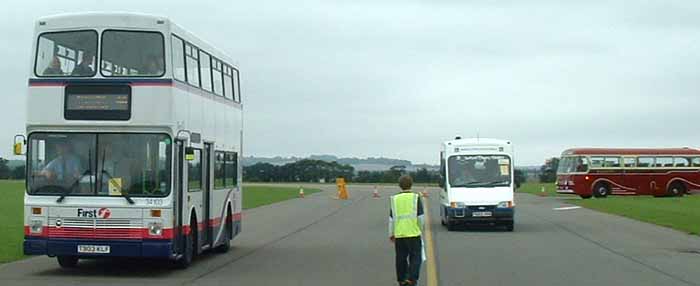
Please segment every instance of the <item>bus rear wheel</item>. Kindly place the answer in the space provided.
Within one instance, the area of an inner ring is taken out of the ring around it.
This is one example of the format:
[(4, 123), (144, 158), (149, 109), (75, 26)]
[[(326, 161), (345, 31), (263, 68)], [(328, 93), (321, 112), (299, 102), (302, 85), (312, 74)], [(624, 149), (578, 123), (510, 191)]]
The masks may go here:
[(57, 260), (59, 264), (62, 268), (74, 268), (76, 267), (79, 260), (79, 258), (75, 256), (57, 256)]
[(604, 183), (600, 182), (602, 183), (597, 183), (594, 187), (593, 192), (593, 196), (595, 196), (597, 198), (602, 198), (607, 197), (610, 193), (610, 186), (609, 188), (608, 184)]
[(674, 183), (670, 185), (666, 192), (667, 196), (679, 197), (684, 195), (686, 191), (685, 187), (682, 183), (678, 182), (674, 182)]

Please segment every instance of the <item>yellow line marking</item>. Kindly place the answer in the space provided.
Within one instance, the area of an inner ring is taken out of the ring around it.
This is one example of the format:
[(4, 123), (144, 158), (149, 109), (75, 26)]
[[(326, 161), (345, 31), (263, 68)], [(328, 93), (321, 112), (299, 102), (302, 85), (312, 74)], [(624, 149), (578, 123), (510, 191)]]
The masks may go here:
[(427, 263), (426, 261), (427, 273), (427, 286), (438, 286), (437, 277), (437, 268), (435, 260), (434, 245), (432, 236), (430, 214), (428, 205), (429, 205), (428, 199), (423, 199), (423, 203), (425, 218), (425, 236)]

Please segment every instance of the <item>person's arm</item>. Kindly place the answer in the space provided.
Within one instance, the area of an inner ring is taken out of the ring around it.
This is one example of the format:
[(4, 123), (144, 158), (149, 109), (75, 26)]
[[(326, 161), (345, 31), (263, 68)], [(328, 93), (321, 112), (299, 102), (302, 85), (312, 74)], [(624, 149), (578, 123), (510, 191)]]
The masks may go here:
[(421, 233), (424, 229), (425, 222), (423, 204), (421, 197), (420, 199), (420, 195), (417, 196), (419, 196), (417, 206), (417, 216), (421, 230)]
[(393, 215), (390, 207), (389, 217), (388, 222), (388, 233), (389, 237), (392, 242), (394, 241), (394, 232), (393, 219)]

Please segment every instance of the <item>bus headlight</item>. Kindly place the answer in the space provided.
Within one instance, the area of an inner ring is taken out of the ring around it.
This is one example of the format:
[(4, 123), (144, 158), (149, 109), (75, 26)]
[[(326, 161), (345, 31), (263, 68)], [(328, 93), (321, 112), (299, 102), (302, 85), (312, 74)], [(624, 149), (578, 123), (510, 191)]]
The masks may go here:
[(43, 221), (41, 220), (31, 220), (30, 225), (30, 233), (33, 234), (41, 234), (43, 230)]
[(451, 202), (451, 208), (464, 208), (465, 206), (466, 205), (462, 202)]
[(512, 201), (503, 201), (498, 203), (497, 208), (512, 208), (514, 204), (513, 203)]
[(150, 237), (151, 236), (162, 236), (163, 232), (163, 227), (162, 223), (158, 222), (152, 222), (148, 224), (148, 229)]

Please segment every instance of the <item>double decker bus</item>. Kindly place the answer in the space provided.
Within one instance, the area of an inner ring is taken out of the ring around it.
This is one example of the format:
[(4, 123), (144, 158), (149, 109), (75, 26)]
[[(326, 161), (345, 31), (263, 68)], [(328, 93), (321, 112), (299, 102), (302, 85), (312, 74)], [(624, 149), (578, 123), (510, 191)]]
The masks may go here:
[(583, 198), (598, 197), (605, 197), (609, 195), (652, 195), (657, 197), (666, 196), (683, 196), (684, 194), (700, 190), (700, 150), (688, 148), (634, 149), (610, 148), (577, 148), (565, 150), (562, 154), (557, 173), (557, 192), (563, 194), (576, 194)]
[(56, 257), (61, 267), (75, 267), (80, 259), (110, 256), (167, 258), (186, 268), (195, 256), (207, 250), (228, 251), (231, 241), (241, 230), (242, 195), (241, 191), (242, 111), (238, 69), (232, 65), (232, 59), (164, 17), (127, 13), (83, 13), (52, 16), (39, 19), (36, 23), (30, 74), (28, 82), (26, 135), (15, 136), (15, 154), (26, 154), (27, 172), (24, 214), (24, 254)]
[(481, 138), (467, 139), (457, 138), (443, 143), (440, 154), (441, 169), (440, 196), (441, 205), (440, 212), (442, 225), (446, 226), (448, 230), (453, 230), (458, 224), (483, 224), (503, 226), (509, 231), (514, 231), (514, 214), (515, 210), (514, 195), (515, 184), (513, 173), (513, 144), (509, 141), (505, 140)]

